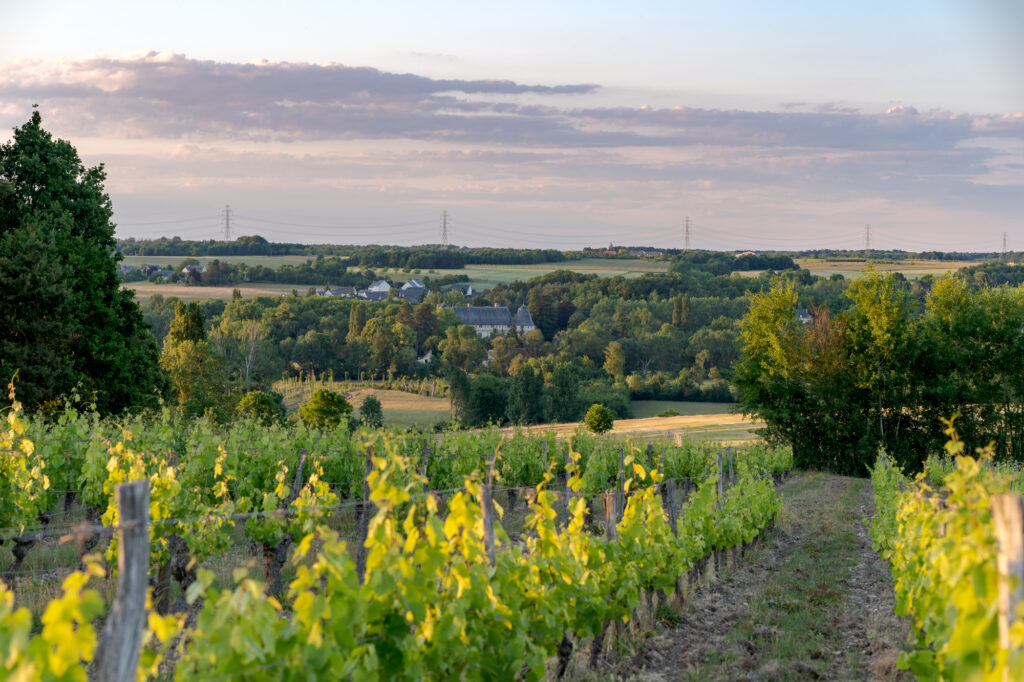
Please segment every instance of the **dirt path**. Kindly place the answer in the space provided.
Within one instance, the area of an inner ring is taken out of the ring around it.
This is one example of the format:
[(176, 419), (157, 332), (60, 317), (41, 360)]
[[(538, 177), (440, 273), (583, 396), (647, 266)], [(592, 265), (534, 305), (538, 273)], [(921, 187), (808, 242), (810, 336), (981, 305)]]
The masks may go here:
[(896, 669), (896, 656), (907, 635), (907, 625), (893, 614), (894, 599), (887, 565), (873, 551), (863, 519), (874, 513), (870, 481), (818, 474), (794, 475), (780, 490), (784, 504), (776, 526), (740, 562), (737, 568), (697, 594), (675, 623), (666, 620), (635, 655), (621, 662), (609, 676), (614, 679), (647, 680), (885, 680), (912, 679)]

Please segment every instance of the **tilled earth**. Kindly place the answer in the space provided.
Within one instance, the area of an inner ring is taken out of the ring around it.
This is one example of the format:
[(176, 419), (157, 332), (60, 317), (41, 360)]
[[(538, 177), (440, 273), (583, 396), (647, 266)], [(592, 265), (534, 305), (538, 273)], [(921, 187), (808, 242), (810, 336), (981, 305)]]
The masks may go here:
[(873, 516), (871, 484), (866, 480), (816, 474), (800, 474), (780, 486), (783, 504), (775, 529), (766, 532), (731, 571), (725, 572), (714, 585), (701, 587), (677, 617), (661, 621), (657, 630), (634, 655), (623, 659), (607, 672), (610, 678), (624, 680), (900, 680), (913, 678), (897, 669), (896, 660), (902, 643), (907, 639), (908, 624), (894, 615), (894, 598), (888, 566), (873, 550), (864, 519)]

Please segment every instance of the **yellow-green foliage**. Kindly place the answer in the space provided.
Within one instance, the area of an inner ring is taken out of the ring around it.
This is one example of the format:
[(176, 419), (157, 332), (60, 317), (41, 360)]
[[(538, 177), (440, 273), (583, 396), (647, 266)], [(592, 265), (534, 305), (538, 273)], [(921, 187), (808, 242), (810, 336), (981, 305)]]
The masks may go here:
[[(901, 655), (900, 663), (925, 680), (1002, 680), (1007, 670), (1011, 679), (1024, 679), (1024, 653), (1000, 648), (997, 622), (998, 572), (996, 562), (998, 548), (989, 507), (991, 496), (1008, 492), (1012, 476), (989, 466), (992, 454), (989, 448), (979, 450), (977, 457), (966, 456), (950, 420), (948, 432), (951, 438), (946, 450), (955, 458), (955, 467), (945, 472), (942, 487), (929, 486), (924, 473), (911, 480), (904, 477), (884, 453), (872, 472), (877, 512), (871, 530), (876, 548), (891, 564), (897, 600), (897, 614), (911, 617), (914, 624), (914, 650)], [(1011, 629), (1012, 647), (1024, 646), (1024, 623), (1017, 617)]]

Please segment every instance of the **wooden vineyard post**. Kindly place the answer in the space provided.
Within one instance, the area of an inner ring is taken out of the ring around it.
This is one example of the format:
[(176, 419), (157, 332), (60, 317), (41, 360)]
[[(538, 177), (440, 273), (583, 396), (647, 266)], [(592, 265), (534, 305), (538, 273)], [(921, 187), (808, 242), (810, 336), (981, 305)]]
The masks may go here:
[[(998, 620), (1000, 648), (1010, 649), (1010, 628), (1016, 608), (1024, 596), (1024, 509), (1020, 495), (1010, 493), (991, 497), (990, 503), (995, 533), (998, 544), (997, 567), (1000, 575), (998, 599)], [(1007, 578), (1016, 578), (1016, 587), (1011, 591)], [(1004, 679), (1009, 679), (1008, 671), (1004, 671)]]
[(94, 669), (95, 679), (104, 682), (135, 682), (146, 619), (146, 598), (148, 586), (148, 569), (150, 549), (149, 513), (150, 493), (148, 480), (119, 485), (117, 490), (119, 522), (117, 528), (118, 550), (118, 580), (116, 596), (100, 638)]
[(373, 464), (372, 460), (374, 452), (372, 445), (368, 445), (366, 449), (363, 490), (363, 498), (358, 517), (358, 546), (356, 560), (356, 569), (360, 583), (364, 582), (367, 556), (366, 543), (368, 535), (370, 520), (374, 512), (374, 506), (370, 499), (370, 488), (368, 479), (373, 469)]
[(674, 536), (678, 537), (677, 522), (676, 491), (677, 487), (676, 480), (671, 478), (666, 481), (665, 486), (666, 493), (665, 498), (665, 502), (667, 509), (667, 513), (669, 524)]
[(424, 478), (423, 489), (425, 495), (429, 490), (429, 467), (431, 455), (431, 449), (429, 443), (429, 439), (425, 437), (424, 439), (422, 465), (422, 474)]
[(717, 467), (718, 471), (717, 490), (717, 499), (718, 509), (721, 510), (722, 506), (722, 500), (724, 492), (724, 483), (723, 460), (722, 453), (720, 450), (717, 454)]
[(483, 487), (482, 498), (485, 538), (485, 546), (490, 564), (493, 565), (495, 560), (494, 515), (494, 510), (492, 498), (493, 492), (492, 488), (493, 484), (494, 466), (496, 453), (492, 453), (489, 458), (486, 479)]
[(625, 489), (624, 452), (624, 448), (620, 448), (619, 451), (620, 456), (619, 463), (618, 484), (616, 492), (615, 509), (615, 524), (621, 521), (624, 514), (625, 502)]
[(617, 540), (616, 504), (617, 491), (613, 489), (610, 489), (601, 494), (604, 503), (606, 534), (606, 538), (609, 542)]
[(735, 447), (729, 447), (728, 451), (729, 453), (729, 481), (730, 487), (735, 483), (734, 468)]
[(565, 510), (566, 526), (568, 526), (570, 518), (570, 506), (573, 494), (570, 485), (570, 479), (571, 477), (569, 471), (572, 462), (571, 451), (572, 453), (571, 444), (566, 448), (565, 471), (566, 478), (564, 506)]

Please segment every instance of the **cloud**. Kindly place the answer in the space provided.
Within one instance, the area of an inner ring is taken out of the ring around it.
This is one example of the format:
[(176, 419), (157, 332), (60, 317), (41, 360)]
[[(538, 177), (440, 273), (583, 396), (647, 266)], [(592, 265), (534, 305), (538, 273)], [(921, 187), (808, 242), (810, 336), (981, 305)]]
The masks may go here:
[(767, 111), (686, 107), (609, 106), (601, 87), (593, 84), (526, 84), (500, 79), (467, 80), (439, 79), (343, 65), (282, 62), (234, 63), (192, 59), (176, 53), (153, 53), (121, 58), (99, 57), (52, 63), (22, 61), (0, 65), (0, 125), (20, 125), (39, 102), (47, 128), (76, 140), (88, 163), (106, 162), (114, 198), (147, 196), (150, 203), (171, 195), (246, 196), (248, 202), (282, 206), (301, 198), (304, 205), (334, 205), (338, 212), (378, 195), (378, 211), (397, 205), (476, 207), (510, 214), (531, 209), (530, 222), (549, 214), (591, 225), (596, 215), (624, 224), (640, 214), (650, 224), (677, 224), (680, 207), (740, 231), (744, 220), (783, 229), (835, 220), (878, 223), (881, 210), (908, 222), (915, 213), (929, 218), (922, 231), (943, 218), (1006, 227), (1019, 219), (1024, 173), (1024, 112), (988, 115), (921, 109), (899, 103), (885, 111), (865, 112), (835, 103), (789, 102)]
[(15, 62), (0, 67), (0, 111), (6, 112), (19, 102), (43, 104), (46, 115), (76, 134), (129, 138), (275, 140), (284, 141), (408, 139), (464, 143), (588, 148), (635, 147), (680, 147), (700, 145), (858, 149), (948, 150), (977, 135), (1024, 138), (1024, 114), (985, 116), (919, 110), (902, 105), (874, 115), (827, 103), (807, 111), (804, 103), (785, 105), (780, 112), (717, 109), (585, 106), (569, 108), (522, 101), (561, 95), (600, 100), (600, 87), (593, 84), (529, 85), (507, 80), (469, 80), (437, 79), (344, 65), (282, 62), (232, 63), (192, 59), (180, 54), (154, 52), (127, 58), (100, 57), (55, 63)]

